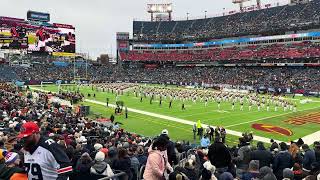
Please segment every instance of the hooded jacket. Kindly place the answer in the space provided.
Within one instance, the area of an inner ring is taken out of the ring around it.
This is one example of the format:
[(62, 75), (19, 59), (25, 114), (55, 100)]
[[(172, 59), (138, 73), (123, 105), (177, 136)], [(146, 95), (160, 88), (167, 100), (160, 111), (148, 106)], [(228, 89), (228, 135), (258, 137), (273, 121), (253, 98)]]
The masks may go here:
[(149, 156), (148, 157), (147, 162), (143, 176), (144, 179), (149, 180), (163, 180), (164, 178), (164, 173), (166, 169), (166, 165), (167, 161), (164, 156), (162, 152), (158, 150), (152, 150), (151, 146), (148, 151), (149, 152)]
[(114, 174), (111, 168), (107, 162), (103, 161), (96, 161), (94, 165), (90, 168), (90, 172), (94, 174), (104, 175), (109, 177), (114, 175)]

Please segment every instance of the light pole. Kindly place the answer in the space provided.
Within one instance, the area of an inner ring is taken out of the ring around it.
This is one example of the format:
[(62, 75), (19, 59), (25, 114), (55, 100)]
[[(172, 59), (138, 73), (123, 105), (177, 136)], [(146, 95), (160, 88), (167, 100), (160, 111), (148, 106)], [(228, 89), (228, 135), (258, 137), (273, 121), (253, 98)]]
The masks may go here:
[(205, 11), (205, 20), (207, 17), (207, 11)]
[(189, 20), (189, 13), (187, 13), (187, 20)]

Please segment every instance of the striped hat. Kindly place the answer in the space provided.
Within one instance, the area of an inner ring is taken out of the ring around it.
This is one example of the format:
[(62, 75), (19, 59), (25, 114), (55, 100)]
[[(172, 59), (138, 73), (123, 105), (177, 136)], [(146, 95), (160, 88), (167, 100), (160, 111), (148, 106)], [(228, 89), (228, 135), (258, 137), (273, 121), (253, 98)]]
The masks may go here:
[(19, 155), (17, 153), (13, 152), (8, 152), (5, 157), (5, 163), (7, 164), (11, 164), (15, 162), (19, 157)]

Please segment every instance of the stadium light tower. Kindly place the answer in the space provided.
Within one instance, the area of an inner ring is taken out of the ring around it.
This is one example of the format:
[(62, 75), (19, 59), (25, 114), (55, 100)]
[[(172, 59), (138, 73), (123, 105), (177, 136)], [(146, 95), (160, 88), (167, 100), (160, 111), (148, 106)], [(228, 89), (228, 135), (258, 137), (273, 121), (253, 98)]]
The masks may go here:
[(232, 0), (232, 3), (235, 4), (239, 4), (240, 10), (240, 12), (244, 12), (243, 3), (251, 0)]
[(168, 20), (171, 21), (172, 21), (172, 16), (173, 8), (172, 10), (172, 6), (171, 2), (170, 4), (147, 4), (147, 12), (150, 13), (151, 17), (151, 21), (155, 21), (154, 14), (161, 14), (165, 13), (166, 14), (167, 12), (168, 16)]

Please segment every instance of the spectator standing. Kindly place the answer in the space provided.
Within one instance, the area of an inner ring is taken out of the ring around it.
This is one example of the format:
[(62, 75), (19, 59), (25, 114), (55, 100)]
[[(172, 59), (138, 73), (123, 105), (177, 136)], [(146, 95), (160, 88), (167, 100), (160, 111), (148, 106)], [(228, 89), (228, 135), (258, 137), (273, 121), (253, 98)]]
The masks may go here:
[(24, 155), (24, 162), (27, 169), (29, 179), (35, 178), (36, 179), (57, 180), (55, 179), (64, 180), (62, 179), (68, 180), (69, 175), (72, 171), (71, 163), (68, 157), (61, 147), (61, 146), (56, 143), (51, 139), (46, 139), (40, 136), (39, 129), (38, 125), (33, 122), (28, 122), (23, 124), (21, 128), (20, 134), (18, 136), (23, 142), (25, 152)]
[(280, 142), (280, 149), (281, 151), (275, 156), (273, 166), (272, 165), (273, 171), (274, 173), (277, 178), (278, 179), (282, 179), (283, 174), (283, 170), (286, 168), (292, 168), (294, 164), (294, 161), (291, 155), (288, 151), (288, 147), (286, 143), (282, 142), (281, 144)]
[(155, 140), (152, 145), (149, 149), (149, 155), (147, 161), (146, 167), (144, 173), (143, 178), (147, 180), (147, 179), (154, 180), (164, 180), (165, 178), (164, 174), (166, 170), (167, 159), (165, 157), (162, 152), (165, 151), (166, 151), (169, 140), (166, 138), (162, 136), (161, 136)]

